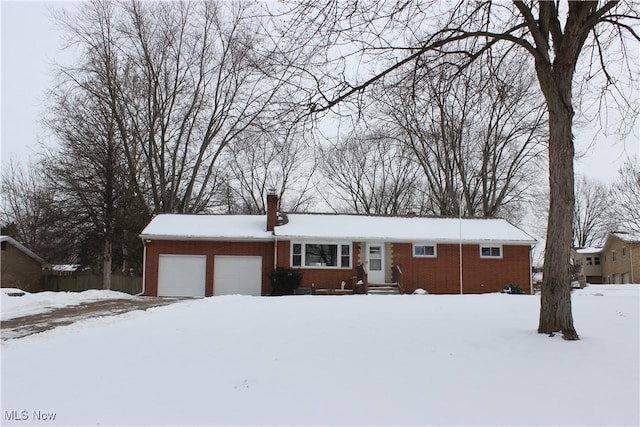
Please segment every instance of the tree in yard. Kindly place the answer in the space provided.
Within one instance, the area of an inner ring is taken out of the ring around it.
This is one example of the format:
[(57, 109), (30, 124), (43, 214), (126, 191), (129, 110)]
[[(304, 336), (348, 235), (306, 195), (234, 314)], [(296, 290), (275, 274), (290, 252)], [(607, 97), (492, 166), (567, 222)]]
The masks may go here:
[(59, 20), (70, 36), (69, 46), (79, 50), (80, 63), (60, 67), (63, 83), (88, 93), (109, 107), (110, 118), (115, 122), (114, 135), (121, 143), (126, 162), (126, 172), (139, 206), (146, 206), (147, 216), (163, 212), (198, 213), (214, 209), (219, 202), (214, 198), (221, 194), (216, 187), (221, 182), (220, 161), (225, 149), (259, 121), (278, 120), (281, 106), (277, 95), (288, 79), (289, 67), (275, 69), (269, 66), (269, 51), (262, 47), (263, 39), (255, 32), (259, 23), (252, 11), (254, 5), (243, 2), (113, 2), (103, 1), (81, 3), (75, 15), (62, 15)]
[(275, 190), (278, 195), (279, 208), (290, 212), (303, 211), (308, 207), (311, 201), (312, 178), (315, 168), (310, 149), (301, 138), (302, 133), (296, 125), (288, 124), (282, 128), (278, 126), (274, 129), (267, 129), (260, 131), (248, 131), (238, 136), (234, 144), (229, 145), (223, 159), (226, 172), (224, 179), (229, 190), (226, 198), (227, 213), (266, 214), (266, 197), (270, 190)]
[(51, 263), (75, 261), (69, 257), (73, 252), (75, 240), (75, 230), (70, 230), (64, 225), (67, 213), (64, 205), (60, 203), (60, 194), (45, 176), (41, 167), (35, 164), (24, 167), (17, 163), (11, 161), (2, 169), (2, 226), (7, 228), (8, 234)]
[(543, 158), (546, 118), (540, 93), (534, 89), (535, 77), (527, 67), (522, 54), (517, 51), (505, 54), (498, 62), (485, 52), (486, 58), (469, 65), (463, 70), (443, 65), (434, 69), (425, 65), (418, 67), (410, 76), (400, 76), (399, 81), (388, 83), (386, 90), (382, 90), (383, 121), (398, 130), (400, 141), (406, 146), (422, 169), (429, 191), (433, 215), (456, 216), (462, 211), (465, 215), (489, 217), (498, 216), (517, 218), (523, 202), (536, 182), (535, 175)]
[[(84, 244), (83, 254), (87, 254), (90, 240), (97, 241), (102, 262), (99, 266), (103, 276), (103, 289), (111, 289), (111, 278), (113, 259), (113, 246), (117, 238), (116, 229), (129, 226), (121, 213), (125, 207), (133, 203), (126, 172), (126, 162), (122, 143), (118, 136), (117, 127), (108, 104), (99, 97), (93, 96), (91, 91), (78, 90), (77, 86), (60, 86), (50, 93), (51, 109), (47, 122), (48, 126), (59, 142), (59, 146), (49, 152), (43, 162), (45, 171), (58, 191), (68, 213), (66, 223), (69, 228), (81, 231)], [(85, 87), (91, 87), (92, 82), (84, 82)], [(142, 215), (144, 221), (149, 219)], [(132, 219), (130, 223), (138, 223)]]
[[(633, 67), (633, 61), (627, 61), (627, 55), (633, 54), (627, 43), (637, 43), (640, 38), (633, 28), (639, 18), (640, 8), (632, 3), (615, 1), (561, 2), (514, 1), (511, 5), (501, 2), (460, 2), (456, 3), (415, 1), (366, 3), (337, 0), (323, 3), (307, 2), (292, 7), (294, 16), (285, 29), (288, 36), (294, 27), (299, 29), (296, 46), (304, 46), (303, 41), (326, 47), (325, 57), (330, 63), (323, 68), (331, 71), (312, 78), (308, 104), (311, 111), (317, 113), (328, 110), (351, 99), (387, 76), (411, 72), (421, 64), (448, 62), (461, 72), (488, 52), (504, 52), (507, 46), (525, 50), (535, 74), (547, 108), (549, 124), (548, 144), (550, 203), (544, 267), (544, 278), (538, 332), (552, 334), (559, 331), (566, 340), (578, 340), (579, 336), (574, 327), (571, 307), (569, 266), (574, 206), (574, 142), (572, 133), (575, 113), (573, 86), (580, 76), (596, 81), (593, 76), (601, 77), (606, 90), (616, 90), (617, 78), (629, 77), (634, 72), (611, 72), (612, 67)], [(625, 96), (619, 91), (618, 101), (624, 104)]]
[(573, 228), (574, 238), (573, 243), (575, 247), (584, 247), (602, 244), (607, 232), (611, 227), (609, 213), (608, 188), (601, 182), (587, 178), (583, 176), (576, 181), (575, 196), (575, 206)]
[[(319, 159), (322, 181), (329, 184), (323, 186), (323, 196), (332, 208), (339, 212), (354, 212), (360, 214), (373, 214), (402, 215), (411, 211), (423, 213), (426, 209), (423, 196), (421, 175), (417, 164), (410, 156), (407, 149), (392, 138), (376, 130), (361, 134), (356, 133), (327, 147), (320, 148)], [(335, 207), (329, 196), (341, 203)]]
[(617, 180), (613, 183), (610, 198), (611, 211), (615, 226), (623, 230), (640, 234), (640, 165), (637, 158), (631, 159), (619, 169)]

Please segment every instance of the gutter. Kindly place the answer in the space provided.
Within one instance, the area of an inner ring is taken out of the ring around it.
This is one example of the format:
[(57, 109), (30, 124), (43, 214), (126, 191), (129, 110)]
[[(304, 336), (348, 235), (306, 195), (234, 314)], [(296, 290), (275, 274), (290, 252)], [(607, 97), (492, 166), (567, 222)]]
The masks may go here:
[(134, 295), (137, 296), (143, 296), (146, 290), (146, 274), (147, 254), (146, 241), (143, 237), (142, 239), (143, 243), (143, 266), (142, 285), (142, 289), (140, 293)]

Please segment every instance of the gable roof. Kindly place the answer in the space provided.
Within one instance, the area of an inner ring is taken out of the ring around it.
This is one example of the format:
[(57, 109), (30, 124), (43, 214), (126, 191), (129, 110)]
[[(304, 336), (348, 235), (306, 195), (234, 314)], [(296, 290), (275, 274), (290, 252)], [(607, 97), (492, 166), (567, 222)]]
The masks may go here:
[(273, 233), (266, 231), (266, 215), (199, 215), (177, 214), (161, 214), (154, 217), (142, 232), (140, 236), (145, 239), (172, 240), (273, 240)]
[(38, 262), (43, 265), (48, 263), (44, 259), (40, 257), (20, 243), (11, 237), (9, 236), (0, 236), (0, 242), (7, 242)]
[(533, 245), (537, 242), (533, 237), (502, 219), (456, 218), (407, 217), (319, 214), (293, 214), (283, 215), (286, 219), (282, 225), (277, 225), (273, 233), (266, 231), (266, 215), (191, 215), (163, 214), (155, 217), (143, 231), (141, 237), (147, 239), (174, 240), (271, 240), (275, 237), (293, 240), (322, 240), (417, 242), (492, 242), (498, 244), (510, 244)]

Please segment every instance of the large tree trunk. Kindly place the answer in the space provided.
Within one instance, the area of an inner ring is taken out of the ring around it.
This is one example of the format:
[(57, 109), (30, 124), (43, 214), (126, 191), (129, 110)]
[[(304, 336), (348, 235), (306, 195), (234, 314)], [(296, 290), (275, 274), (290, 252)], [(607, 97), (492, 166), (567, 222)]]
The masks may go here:
[(111, 290), (112, 266), (112, 244), (110, 239), (105, 239), (104, 243), (103, 262), (103, 290)]
[(544, 263), (540, 318), (538, 332), (550, 334), (561, 332), (564, 339), (573, 340), (580, 339), (573, 325), (571, 304), (570, 273), (570, 247), (572, 240), (572, 227), (574, 208), (574, 170), (573, 166), (574, 154), (573, 137), (571, 132), (573, 111), (570, 106), (562, 102), (550, 104), (549, 115), (550, 136), (549, 145), (550, 202), (548, 227)]

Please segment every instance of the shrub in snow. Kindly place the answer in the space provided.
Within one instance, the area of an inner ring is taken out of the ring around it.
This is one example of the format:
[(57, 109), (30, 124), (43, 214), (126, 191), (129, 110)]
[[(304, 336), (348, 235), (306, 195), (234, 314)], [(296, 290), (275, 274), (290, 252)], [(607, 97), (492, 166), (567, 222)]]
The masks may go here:
[(429, 293), (425, 290), (421, 288), (417, 288), (413, 293), (415, 295), (425, 295)]
[(281, 295), (293, 295), (295, 290), (300, 286), (302, 278), (302, 272), (298, 269), (280, 267), (276, 267), (271, 275), (272, 295), (280, 296)]

